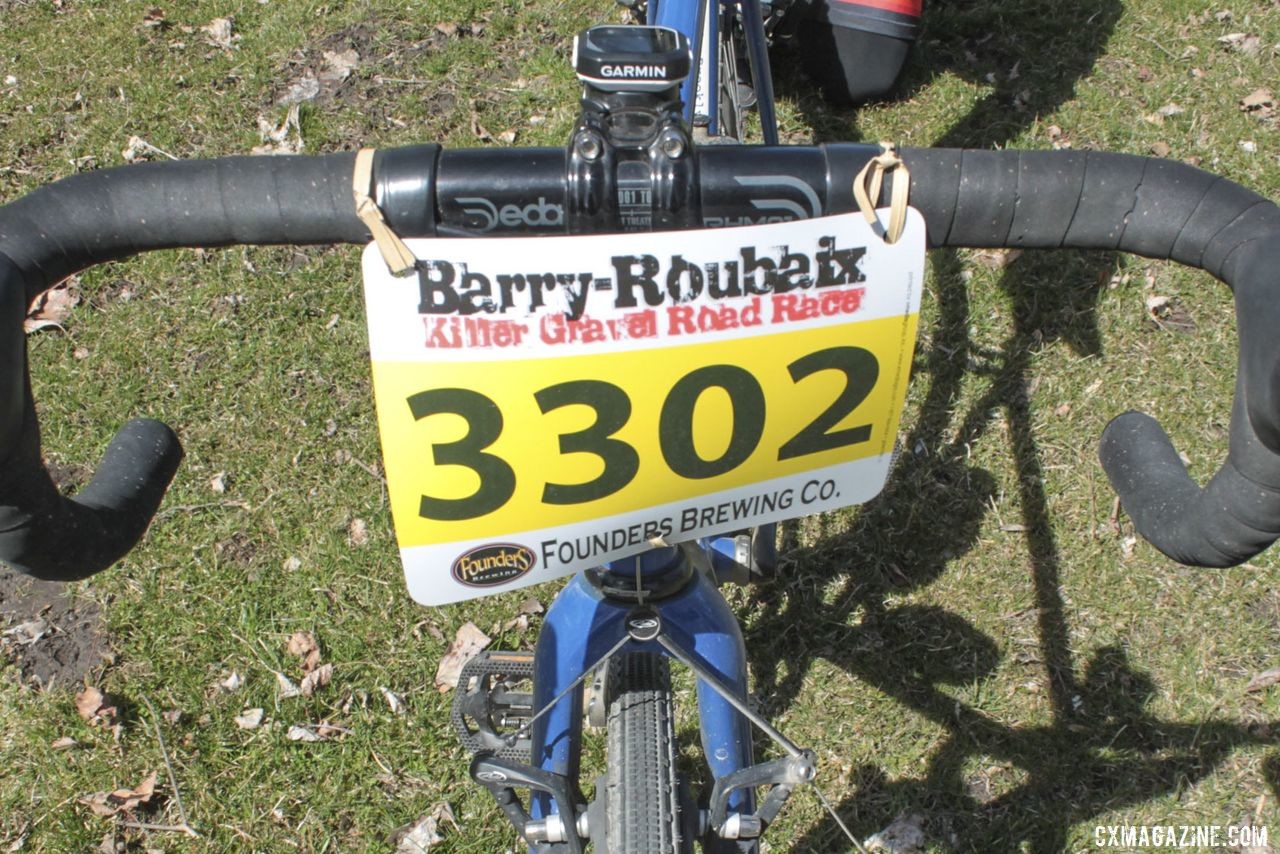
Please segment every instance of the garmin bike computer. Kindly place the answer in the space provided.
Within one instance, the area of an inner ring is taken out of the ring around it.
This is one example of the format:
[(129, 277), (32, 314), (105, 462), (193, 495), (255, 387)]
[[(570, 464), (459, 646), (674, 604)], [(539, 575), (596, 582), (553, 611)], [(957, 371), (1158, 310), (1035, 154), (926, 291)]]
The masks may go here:
[(643, 92), (660, 91), (680, 84), (690, 73), (691, 61), (687, 38), (672, 28), (650, 26), (596, 26), (583, 31), (574, 38), (574, 68), (579, 79), (589, 87), (606, 92), (638, 91)]

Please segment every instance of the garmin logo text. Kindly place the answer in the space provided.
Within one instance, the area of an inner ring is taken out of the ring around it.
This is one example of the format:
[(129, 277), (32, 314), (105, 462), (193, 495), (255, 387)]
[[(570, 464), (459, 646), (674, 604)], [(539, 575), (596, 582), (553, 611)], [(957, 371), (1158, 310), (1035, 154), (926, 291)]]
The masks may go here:
[(549, 228), (562, 226), (564, 222), (563, 207), (540, 196), (536, 202), (522, 206), (510, 204), (499, 207), (488, 199), (477, 197), (457, 198), (457, 203), (463, 206), (463, 213), (478, 220), (475, 229), (482, 232), (492, 231), (500, 224), (507, 228), (516, 228), (522, 226), (533, 228)]
[(666, 79), (668, 72), (666, 65), (602, 65), (601, 70), (601, 76), (605, 78), (640, 79)]

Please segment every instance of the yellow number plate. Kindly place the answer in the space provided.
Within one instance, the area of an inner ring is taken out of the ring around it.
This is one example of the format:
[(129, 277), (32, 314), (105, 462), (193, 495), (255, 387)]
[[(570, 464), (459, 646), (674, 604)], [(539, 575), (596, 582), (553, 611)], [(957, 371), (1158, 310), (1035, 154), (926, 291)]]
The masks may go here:
[(866, 501), (881, 489), (891, 456), (911, 362), (923, 256), (923, 226), (915, 215), (905, 238), (888, 248), (854, 216), (684, 234), (413, 242), (420, 268), (406, 279), (391, 278), (373, 246), (365, 255), (365, 272), (375, 395), (392, 511), (412, 596), (431, 605), (546, 580), (643, 550), (654, 537), (675, 541)]

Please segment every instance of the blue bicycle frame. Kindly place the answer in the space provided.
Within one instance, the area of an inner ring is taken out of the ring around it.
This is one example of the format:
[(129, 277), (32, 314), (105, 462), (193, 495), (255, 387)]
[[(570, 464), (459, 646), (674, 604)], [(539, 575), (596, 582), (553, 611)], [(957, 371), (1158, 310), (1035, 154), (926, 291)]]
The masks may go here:
[(682, 86), (681, 96), (685, 104), (685, 116), (692, 126), (700, 120), (697, 113), (704, 112), (710, 136), (719, 136), (720, 65), (718, 61), (721, 38), (721, 11), (735, 11), (742, 25), (752, 79), (756, 92), (756, 104), (764, 144), (778, 144), (776, 117), (762, 6), (760, 0), (651, 0), (647, 8), (646, 23), (678, 30), (689, 39), (694, 58), (693, 71)]
[[(716, 577), (740, 574), (745, 570), (735, 537), (704, 538), (697, 543), (704, 569), (689, 571), (687, 552), (676, 546), (662, 546), (574, 577), (549, 607), (534, 653), (533, 708), (548, 710), (531, 727), (532, 763), (545, 771), (578, 779), (583, 715), (583, 691), (573, 689), (610, 651), (658, 653), (694, 666), (695, 671), (711, 674), (719, 684), (718, 689), (700, 677), (696, 686), (703, 753), (711, 773), (717, 781), (753, 764), (751, 721), (720, 693), (726, 690), (739, 700), (746, 700), (747, 667), (743, 637), (736, 618), (718, 589)], [(777, 136), (761, 0), (649, 0), (645, 23), (675, 29), (690, 39), (694, 70), (681, 89), (686, 119), (691, 125), (705, 121), (711, 136), (719, 135), (720, 45), (722, 10), (735, 10), (742, 23), (765, 143), (776, 144)], [(635, 640), (629, 633), (628, 618), (641, 603), (655, 611), (665, 636), (664, 642)], [(685, 580), (677, 593), (648, 602), (611, 595), (607, 590), (630, 583), (636, 589), (661, 587), (666, 579), (683, 575)], [(727, 805), (733, 812), (753, 813), (754, 791), (748, 787), (733, 791)], [(530, 812), (539, 819), (555, 811), (554, 801), (546, 793), (535, 793)], [(761, 536), (772, 539), (775, 526), (762, 527)]]

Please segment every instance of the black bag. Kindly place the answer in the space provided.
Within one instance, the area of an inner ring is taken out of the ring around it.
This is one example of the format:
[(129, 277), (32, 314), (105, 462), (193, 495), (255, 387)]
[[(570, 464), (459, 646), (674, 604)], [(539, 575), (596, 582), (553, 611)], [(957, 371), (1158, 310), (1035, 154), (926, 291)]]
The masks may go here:
[(827, 99), (848, 106), (883, 96), (891, 90), (903, 67), (910, 47), (918, 37), (924, 0), (813, 0), (811, 7), (798, 24), (797, 34), (806, 70), (819, 85)]

